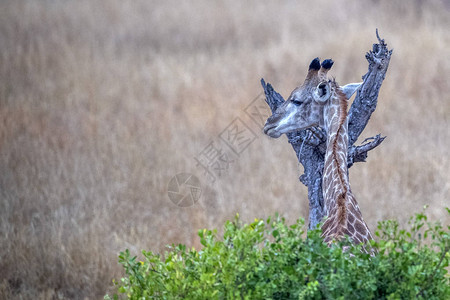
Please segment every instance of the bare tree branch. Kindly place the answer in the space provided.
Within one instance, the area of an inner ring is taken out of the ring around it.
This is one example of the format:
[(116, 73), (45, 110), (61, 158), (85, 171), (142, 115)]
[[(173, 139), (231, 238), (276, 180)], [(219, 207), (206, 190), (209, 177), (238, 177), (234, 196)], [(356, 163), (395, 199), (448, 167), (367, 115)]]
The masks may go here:
[(355, 99), (349, 111), (349, 121), (348, 125), (349, 129), (349, 145), (353, 145), (366, 126), (369, 120), (371, 115), (376, 108), (378, 98), (378, 94), (387, 71), (389, 64), (392, 50), (388, 50), (387, 45), (384, 40), (379, 38), (378, 29), (376, 33), (379, 43), (373, 45), (373, 49), (367, 53), (365, 56), (369, 63), (368, 72), (362, 77), (363, 83), (361, 87), (358, 91)]
[(381, 144), (381, 142), (387, 137), (383, 137), (379, 134), (373, 137), (369, 138), (368, 138), (362, 143), (364, 143), (369, 140), (371, 140), (371, 141), (365, 144), (358, 146), (352, 146), (349, 148), (347, 161), (348, 159), (348, 167), (350, 167), (356, 162), (365, 162), (368, 155), (368, 152), (376, 147)]
[[(349, 111), (349, 138), (348, 167), (352, 166), (356, 162), (362, 162), (366, 160), (369, 151), (380, 145), (385, 138), (378, 135), (369, 139), (369, 142), (360, 146), (354, 146), (354, 144), (366, 126), (377, 104), (379, 90), (387, 72), (392, 50), (388, 50), (387, 45), (379, 36), (377, 31), (378, 44), (373, 44), (373, 49), (366, 54), (366, 58), (369, 64), (368, 71), (363, 77), (363, 82)], [(299, 161), (304, 167), (304, 174), (300, 176), (299, 180), (308, 187), (309, 211), (309, 228), (315, 228), (322, 220), (324, 216), (323, 198), (322, 191), (322, 175), (326, 145), (326, 137), (321, 128), (314, 128), (286, 134), (289, 142), (292, 146), (296, 154)], [(285, 101), (281, 95), (275, 91), (271, 85), (262, 79), (261, 81), (266, 97), (266, 101), (273, 112)]]

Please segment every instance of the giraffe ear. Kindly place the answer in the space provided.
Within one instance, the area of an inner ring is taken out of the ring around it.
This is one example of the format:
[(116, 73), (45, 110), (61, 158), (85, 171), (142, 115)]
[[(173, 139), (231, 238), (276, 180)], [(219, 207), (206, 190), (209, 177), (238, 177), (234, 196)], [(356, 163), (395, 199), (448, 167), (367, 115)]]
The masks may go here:
[(319, 84), (313, 92), (312, 96), (315, 101), (320, 103), (324, 103), (329, 99), (331, 94), (330, 90), (330, 86), (328, 82), (324, 81), (323, 81), (319, 83)]
[(362, 82), (360, 83), (351, 83), (346, 85), (342, 87), (341, 88), (345, 95), (347, 99), (351, 99), (350, 98), (357, 90), (362, 84)]

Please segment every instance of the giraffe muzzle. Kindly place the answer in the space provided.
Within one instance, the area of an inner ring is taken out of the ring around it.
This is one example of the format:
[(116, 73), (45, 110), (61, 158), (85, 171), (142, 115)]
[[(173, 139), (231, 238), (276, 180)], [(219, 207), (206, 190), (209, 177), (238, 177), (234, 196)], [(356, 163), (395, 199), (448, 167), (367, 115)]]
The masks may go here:
[(264, 133), (269, 136), (273, 138), (278, 138), (282, 135), (276, 130), (275, 129), (277, 128), (277, 124), (270, 123), (266, 123), (266, 124), (263, 129)]

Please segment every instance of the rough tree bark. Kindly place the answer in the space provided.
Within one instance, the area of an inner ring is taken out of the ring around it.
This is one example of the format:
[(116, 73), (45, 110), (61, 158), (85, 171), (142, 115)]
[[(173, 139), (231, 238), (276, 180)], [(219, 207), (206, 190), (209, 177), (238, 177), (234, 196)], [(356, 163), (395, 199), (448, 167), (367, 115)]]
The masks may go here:
[[(366, 58), (369, 64), (367, 73), (362, 77), (363, 82), (349, 111), (348, 119), (349, 133), (348, 167), (350, 167), (356, 162), (365, 162), (368, 152), (381, 144), (385, 137), (377, 135), (363, 141), (363, 145), (355, 146), (354, 144), (366, 126), (377, 105), (378, 95), (381, 85), (385, 77), (391, 57), (392, 51), (388, 49), (384, 40), (380, 38), (376, 31), (378, 43), (373, 45), (373, 49), (366, 54)], [(309, 211), (309, 228), (315, 228), (322, 220), (324, 216), (323, 198), (322, 191), (322, 175), (326, 145), (326, 135), (322, 128), (314, 128), (286, 134), (289, 142), (296, 153), (298, 160), (304, 167), (304, 174), (300, 176), (299, 180), (308, 187)], [(262, 79), (261, 82), (264, 89), (267, 104), (273, 112), (285, 101), (280, 94), (275, 91), (271, 85)]]

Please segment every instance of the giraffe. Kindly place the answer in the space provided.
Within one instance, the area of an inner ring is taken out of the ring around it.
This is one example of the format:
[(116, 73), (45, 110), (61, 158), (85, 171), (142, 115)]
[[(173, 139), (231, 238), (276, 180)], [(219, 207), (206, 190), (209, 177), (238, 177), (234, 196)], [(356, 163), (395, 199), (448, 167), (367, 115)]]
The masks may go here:
[(324, 60), (321, 65), (319, 58), (315, 58), (311, 63), (304, 83), (292, 91), (289, 97), (268, 119), (264, 127), (264, 133), (273, 138), (277, 138), (286, 133), (319, 126), (325, 129), (327, 135), (326, 144), (326, 150), (322, 175), (322, 187), (324, 202), (324, 209), (326, 218), (321, 228), (324, 241), (329, 244), (333, 241), (342, 239), (345, 235), (349, 236), (354, 244), (365, 243), (373, 239), (369, 229), (363, 218), (356, 200), (351, 191), (349, 182), (347, 162), (348, 142), (348, 131), (347, 110), (348, 100), (362, 83), (353, 83), (340, 87), (335, 80), (327, 80), (327, 73), (331, 68), (334, 62), (330, 59)]

